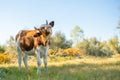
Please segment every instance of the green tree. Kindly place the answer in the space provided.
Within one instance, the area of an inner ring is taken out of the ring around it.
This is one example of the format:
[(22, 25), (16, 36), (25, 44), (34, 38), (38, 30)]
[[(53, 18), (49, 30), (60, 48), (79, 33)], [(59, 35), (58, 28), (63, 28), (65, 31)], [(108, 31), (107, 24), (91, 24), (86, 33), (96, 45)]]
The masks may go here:
[(120, 41), (120, 19), (116, 28), (118, 31), (118, 35)]
[(109, 43), (110, 50), (114, 52), (112, 53), (118, 53), (118, 51), (119, 47), (118, 42), (119, 44), (118, 37), (116, 36), (112, 38), (108, 41)]
[(120, 29), (120, 19), (116, 28), (119, 29)]
[(81, 50), (81, 48), (84, 52), (84, 54), (87, 54), (88, 53), (89, 45), (89, 41), (87, 39), (83, 39), (80, 43), (76, 44), (76, 47)]
[(52, 36), (51, 41), (52, 45), (51, 43), (51, 48), (55, 50), (59, 49), (60, 48), (64, 49), (67, 48), (71, 47), (72, 43), (72, 41), (70, 40), (66, 40), (66, 39), (65, 35), (61, 32), (59, 32), (61, 31), (57, 32)]
[(0, 53), (4, 53), (5, 51), (5, 46), (4, 45), (0, 45)]
[(6, 54), (10, 55), (12, 57), (16, 57), (17, 56), (16, 49), (15, 41), (13, 37), (14, 36), (10, 36), (10, 38), (7, 42), (7, 45), (5, 53)]
[[(118, 41), (120, 41), (120, 19), (116, 28), (116, 30), (117, 28), (119, 33), (118, 34)], [(120, 53), (120, 42), (118, 42), (118, 53)]]
[(81, 41), (82, 38), (83, 40), (84, 32), (79, 26), (75, 26), (71, 32), (71, 36), (75, 46), (77, 44)]
[(77, 43), (77, 49), (78, 47), (81, 51), (81, 49), (85, 52), (83, 53), (87, 55), (98, 56), (111, 56), (112, 54), (112, 52), (111, 52), (109, 47), (106, 41), (101, 42), (99, 41), (94, 37), (94, 38), (87, 39), (83, 39), (78, 45)]

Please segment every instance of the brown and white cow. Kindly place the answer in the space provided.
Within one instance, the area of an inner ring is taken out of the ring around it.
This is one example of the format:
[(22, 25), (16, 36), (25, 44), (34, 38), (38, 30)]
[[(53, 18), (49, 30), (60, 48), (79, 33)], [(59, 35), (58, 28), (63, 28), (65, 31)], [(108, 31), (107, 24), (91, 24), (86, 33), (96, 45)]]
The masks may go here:
[(52, 33), (52, 28), (54, 25), (54, 21), (52, 21), (48, 24), (47, 20), (46, 23), (46, 24), (41, 26), (40, 28), (35, 28), (35, 30), (21, 30), (16, 36), (16, 49), (18, 53), (18, 57), (19, 71), (21, 68), (21, 64), (22, 52), (23, 54), (23, 61), (26, 69), (27, 67), (28, 69), (27, 56), (30, 55), (36, 55), (37, 59), (37, 63), (38, 67), (37, 70), (37, 74), (40, 74), (41, 72), (40, 67), (41, 63), (41, 59), (43, 56), (43, 59), (45, 67), (45, 72), (47, 69), (47, 60), (48, 52), (50, 41), (50, 37)]

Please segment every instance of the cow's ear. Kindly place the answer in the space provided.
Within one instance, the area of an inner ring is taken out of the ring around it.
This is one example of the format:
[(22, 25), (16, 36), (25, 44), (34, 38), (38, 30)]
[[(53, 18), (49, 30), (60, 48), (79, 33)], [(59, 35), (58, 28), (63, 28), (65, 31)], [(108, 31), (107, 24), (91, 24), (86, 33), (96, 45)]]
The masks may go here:
[(51, 25), (53, 28), (54, 24), (54, 21), (52, 21), (48, 24)]
[(40, 30), (38, 28), (34, 27), (35, 30)]
[(37, 37), (43, 34), (39, 31), (40, 32), (35, 33), (34, 36), (35, 37)]

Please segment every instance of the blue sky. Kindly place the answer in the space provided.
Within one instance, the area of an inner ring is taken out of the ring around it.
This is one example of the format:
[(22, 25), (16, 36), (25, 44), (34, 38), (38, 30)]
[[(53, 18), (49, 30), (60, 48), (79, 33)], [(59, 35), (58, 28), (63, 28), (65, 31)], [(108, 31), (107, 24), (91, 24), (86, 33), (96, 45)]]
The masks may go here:
[(10, 36), (15, 36), (19, 30), (24, 29), (33, 29), (34, 26), (38, 27), (42, 24), (45, 23), (45, 20), (51, 21), (53, 20), (55, 21), (55, 25), (53, 29), (53, 32), (59, 31), (63, 32), (66, 36), (67, 39), (70, 39), (70, 33), (74, 26), (78, 25), (79, 27), (83, 29), (85, 37), (87, 38), (94, 37), (98, 38), (100, 40), (107, 40), (117, 34), (118, 34), (116, 29), (115, 28), (118, 24), (119, 19), (120, 21), (120, 0), (18, 0), (0, 0), (0, 44), (4, 44), (8, 40)]

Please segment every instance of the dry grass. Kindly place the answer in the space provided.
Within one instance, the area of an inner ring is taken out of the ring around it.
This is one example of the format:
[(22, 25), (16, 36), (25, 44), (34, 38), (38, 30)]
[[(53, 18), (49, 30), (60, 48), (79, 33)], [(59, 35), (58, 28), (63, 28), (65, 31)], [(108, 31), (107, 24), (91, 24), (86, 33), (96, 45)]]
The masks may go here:
[(46, 72), (44, 72), (43, 65), (42, 63), (42, 74), (39, 76), (36, 75), (36, 68), (37, 66), (36, 61), (33, 61), (29, 60), (29, 71), (25, 70), (24, 66), (22, 63), (23, 69), (20, 71), (18, 71), (17, 61), (15, 61), (15, 63), (6, 64), (2, 64), (0, 65), (1, 73), (0, 71), (1, 75), (0, 74), (1, 79), (0, 80), (120, 80), (120, 55), (115, 55), (110, 58), (88, 57), (84, 57), (81, 59), (64, 60), (59, 62), (60, 61), (53, 61), (49, 60), (48, 63), (48, 71)]

